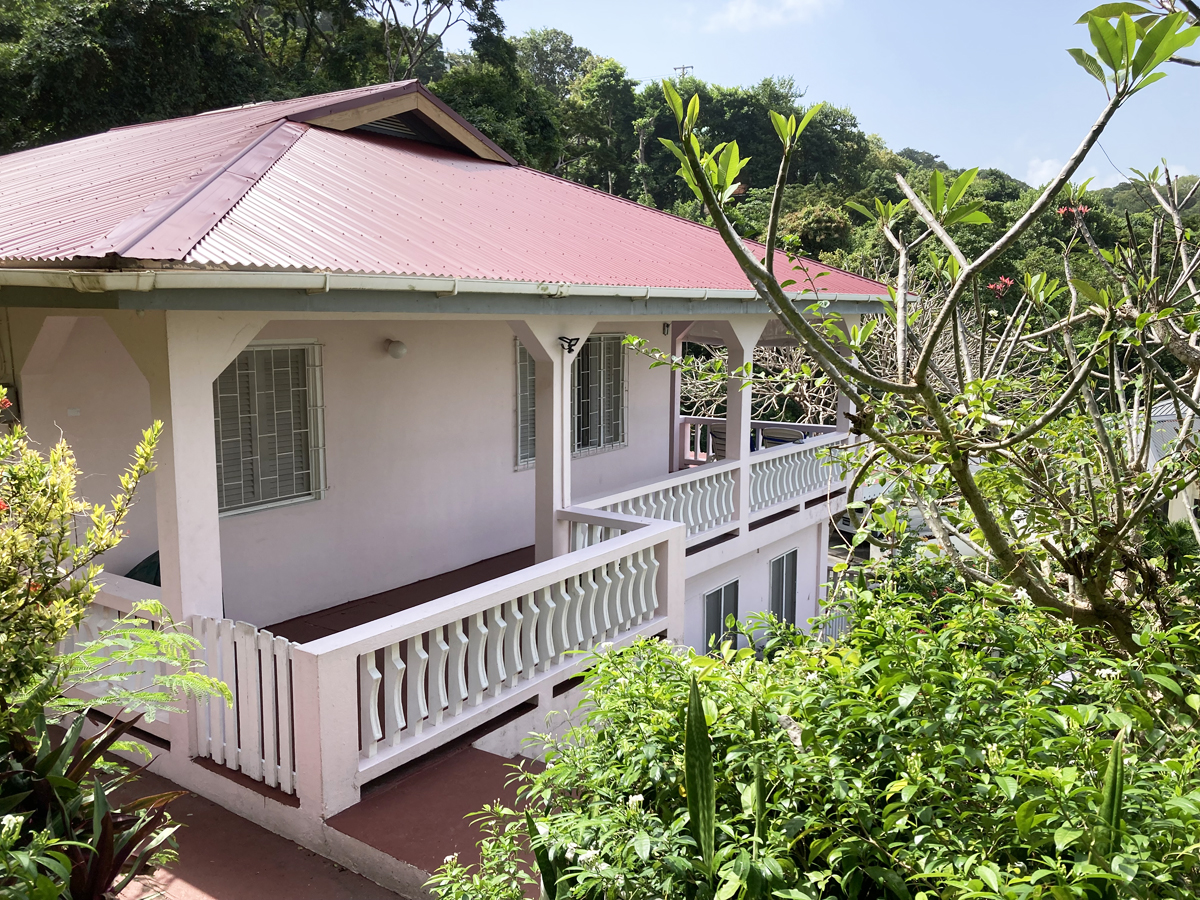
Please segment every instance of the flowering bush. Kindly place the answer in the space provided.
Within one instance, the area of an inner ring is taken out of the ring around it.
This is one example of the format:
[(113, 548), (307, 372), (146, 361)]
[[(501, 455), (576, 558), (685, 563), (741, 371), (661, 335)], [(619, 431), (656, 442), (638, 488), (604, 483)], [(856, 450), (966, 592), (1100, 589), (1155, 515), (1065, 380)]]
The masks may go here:
[[(849, 592), (856, 625), (843, 640), (829, 644), (774, 624), (772, 650), (764, 658), (749, 648), (702, 657), (652, 640), (598, 659), (590, 677), (586, 723), (560, 739), (546, 737), (546, 771), (519, 776), (530, 816), (491, 809), (482, 870), (471, 871), (451, 860), (434, 881), (435, 894), (448, 899), (470, 877), (475, 899), (516, 897), (529, 876), (514, 861), (533, 852), (553, 900), (564, 898), (913, 898), (1006, 898), (1181, 898), (1194, 896), (1200, 884), (1200, 742), (1193, 728), (1200, 703), (1200, 634), (1194, 625), (1138, 636), (1145, 649), (1137, 659), (1118, 658), (1089, 641), (1084, 632), (1000, 591), (925, 597), (860, 587)], [(685, 786), (689, 683), (697, 678), (714, 771), (715, 848), (708, 860), (698, 845)], [(751, 623), (760, 636), (767, 621)]]

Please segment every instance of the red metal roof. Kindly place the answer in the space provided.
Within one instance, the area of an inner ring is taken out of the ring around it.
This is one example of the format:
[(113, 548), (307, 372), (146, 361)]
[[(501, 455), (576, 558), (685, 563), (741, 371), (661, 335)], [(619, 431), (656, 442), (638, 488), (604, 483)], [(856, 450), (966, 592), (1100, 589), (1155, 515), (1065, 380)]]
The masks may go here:
[[(184, 262), (197, 265), (635, 286), (742, 290), (750, 286), (713, 229), (528, 168), (483, 159), (430, 144), (358, 131), (339, 131), (288, 120), (307, 119), (422, 87), (384, 85), (253, 106), (126, 128), (0, 158), (0, 258), (30, 262), (118, 256), (130, 259)], [(879, 296), (886, 291), (879, 283), (811, 262), (809, 271), (829, 271), (818, 283), (823, 292)], [(779, 272), (788, 265), (780, 253)]]

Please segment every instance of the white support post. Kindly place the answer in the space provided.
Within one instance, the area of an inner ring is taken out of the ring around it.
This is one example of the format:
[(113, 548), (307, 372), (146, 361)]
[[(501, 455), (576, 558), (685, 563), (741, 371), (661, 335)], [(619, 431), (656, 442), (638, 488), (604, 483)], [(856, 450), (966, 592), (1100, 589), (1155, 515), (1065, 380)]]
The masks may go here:
[(302, 809), (315, 817), (327, 818), (357, 803), (360, 797), (355, 781), (359, 759), (359, 705), (346, 699), (357, 696), (357, 655), (350, 652), (329, 653), (318, 656), (308, 652), (301, 647), (293, 647), (292, 664), (297, 793)]
[(558, 510), (571, 506), (571, 460), (573, 449), (573, 425), (571, 413), (572, 365), (595, 324), (595, 320), (576, 317), (553, 318), (538, 317), (528, 320), (511, 321), (510, 327), (536, 362), (535, 387), (536, 474), (535, 479), (535, 559), (540, 562), (570, 552), (570, 523), (558, 520)]
[[(682, 469), (682, 459), (685, 448), (681, 439), (680, 405), (682, 382), (682, 373), (674, 370), (671, 374), (669, 405), (669, 419), (671, 426), (669, 448), (668, 472), (674, 472)], [(670, 344), (668, 350), (672, 356), (681, 356), (683, 343), (694, 322), (672, 322), (670, 330)]]
[[(730, 377), (727, 383), (726, 426), (726, 459), (740, 461), (735, 483), (734, 498), (735, 519), (739, 524), (739, 532), (745, 534), (748, 528), (750, 515), (750, 455), (752, 407), (751, 388), (742, 389), (743, 379)], [(719, 323), (728, 351), (728, 366), (730, 372), (753, 360), (754, 347), (772, 317), (755, 315), (742, 317)]]

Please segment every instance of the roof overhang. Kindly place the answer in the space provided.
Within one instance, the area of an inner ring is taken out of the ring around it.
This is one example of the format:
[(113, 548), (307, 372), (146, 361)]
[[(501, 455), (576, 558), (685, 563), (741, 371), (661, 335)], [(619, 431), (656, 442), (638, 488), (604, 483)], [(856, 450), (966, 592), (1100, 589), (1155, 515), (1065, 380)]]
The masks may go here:
[[(676, 303), (721, 305), (723, 313), (732, 308), (761, 314), (767, 305), (754, 289), (745, 290), (581, 284), (412, 276), (290, 271), (171, 269), (120, 270), (0, 267), (0, 305), (27, 305), (27, 301), (12, 302), (1, 288), (42, 288), (86, 294), (158, 295), (144, 303), (121, 302), (122, 307), (173, 308), (171, 293), (188, 291), (190, 295), (183, 307), (196, 309), (195, 292), (212, 292), (214, 301), (209, 308), (231, 309), (229, 299), (236, 296), (238, 308), (258, 309), (253, 291), (290, 292), (298, 298), (292, 309), (312, 309), (311, 295), (335, 293), (340, 295), (382, 293), (439, 298), (473, 298), (481, 313), (486, 311), (483, 305), (501, 298), (535, 300), (550, 306), (560, 315), (564, 306), (585, 307), (589, 301), (646, 302), (647, 315)], [(882, 312), (881, 298), (873, 294), (791, 293), (792, 299), (807, 306), (818, 304), (830, 312), (868, 314)], [(275, 299), (260, 308), (283, 309)], [(360, 311), (371, 305), (357, 303), (349, 311)]]

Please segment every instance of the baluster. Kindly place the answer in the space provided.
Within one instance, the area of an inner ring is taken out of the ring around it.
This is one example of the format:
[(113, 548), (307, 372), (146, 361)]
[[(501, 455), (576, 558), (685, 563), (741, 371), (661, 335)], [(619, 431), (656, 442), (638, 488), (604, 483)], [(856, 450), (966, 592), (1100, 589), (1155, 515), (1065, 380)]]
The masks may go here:
[(224, 752), (224, 764), (231, 769), (237, 769), (240, 751), (238, 741), (237, 683), (234, 644), (234, 623), (226, 618), (217, 622), (217, 638), (220, 654), (221, 679), (229, 688), (234, 700), (227, 702), (222, 699), (221, 710), (221, 730)]
[(698, 499), (697, 482), (693, 481), (682, 486), (685, 493), (683, 500), (683, 522), (686, 526), (688, 538), (697, 533), (697, 513)]
[(619, 630), (623, 632), (629, 629), (633, 613), (633, 589), (634, 573), (630, 556), (620, 558), (617, 562), (620, 575), (618, 598), (618, 620)]
[(444, 638), (444, 626), (437, 626), (429, 632), (429, 649), (430, 665), (428, 681), (431, 724), (436, 725), (442, 721), (444, 711), (449, 704), (447, 685), (447, 662), (449, 654), (449, 645)]
[(234, 644), (237, 661), (237, 687), (234, 693), (236, 705), (237, 720), (240, 727), (237, 733), (239, 746), (238, 768), (248, 776), (256, 780), (262, 780), (262, 761), (260, 724), (261, 706), (257, 639), (255, 627), (249, 623), (237, 622), (234, 627)]
[(714, 501), (715, 489), (717, 485), (717, 476), (710, 476), (702, 481), (702, 498), (703, 510), (701, 515), (702, 531), (707, 531), (714, 527), (716, 519), (716, 511)]
[(540, 614), (535, 592), (524, 595), (521, 599), (524, 610), (524, 624), (522, 630), (521, 641), (523, 665), (522, 673), (527, 680), (533, 678), (537, 671), (540, 659), (538, 649), (538, 627)]
[(596, 614), (595, 605), (598, 592), (598, 587), (594, 575), (594, 570), (589, 569), (579, 576), (579, 585), (582, 591), (582, 597), (580, 603), (580, 615), (581, 631), (579, 649), (588, 649), (594, 645), (597, 633)]
[(257, 656), (259, 668), (258, 681), (260, 686), (261, 702), (263, 777), (264, 783), (271, 787), (277, 787), (277, 744), (278, 734), (276, 718), (276, 698), (273, 649), (274, 637), (270, 632), (261, 630), (257, 634), (258, 652)]
[[(733, 500), (736, 484), (734, 471), (730, 471), (724, 474), (722, 481), (721, 501), (722, 507), (722, 524), (733, 521), (736, 513)], [(742, 477), (739, 469), (737, 478)]]
[(596, 643), (612, 638), (615, 633), (610, 607), (613, 581), (609, 574), (609, 563), (595, 569), (596, 575), (597, 592), (595, 604)]
[(590, 546), (594, 546), (601, 543), (606, 539), (604, 534), (605, 530), (602, 526), (596, 525), (591, 525), (590, 530), (591, 537)]
[(538, 590), (538, 604), (540, 611), (540, 618), (538, 624), (538, 651), (540, 671), (545, 673), (553, 663), (556, 650), (555, 633), (555, 620), (558, 606), (549, 587)]
[(750, 470), (750, 506), (752, 511), (757, 511), (761, 506), (762, 470), (763, 462), (758, 462), (751, 465)]
[(360, 737), (363, 752), (368, 758), (376, 755), (379, 743), (383, 735), (378, 713), (378, 701), (381, 678), (381, 674), (375, 664), (375, 654), (373, 650), (359, 656), (359, 703)]
[(504, 663), (507, 674), (507, 685), (511, 688), (516, 687), (520, 680), (523, 660), (521, 654), (521, 649), (524, 627), (524, 617), (520, 609), (521, 598), (516, 598), (506, 602), (504, 612), (508, 627), (505, 633), (504, 644)]
[(565, 582), (566, 589), (570, 598), (570, 612), (567, 618), (568, 632), (568, 649), (581, 649), (586, 639), (586, 634), (583, 622), (584, 618), (583, 604), (586, 593), (581, 583), (582, 576), (573, 576)]
[(407, 666), (408, 677), (407, 684), (407, 709), (410, 731), (414, 736), (422, 733), (425, 719), (428, 715), (427, 691), (425, 682), (427, 665), (429, 656), (424, 647), (422, 635), (418, 634), (408, 639)]
[(657, 583), (658, 573), (661, 565), (657, 558), (655, 549), (652, 545), (646, 551), (647, 562), (649, 567), (647, 578), (647, 592), (648, 606), (651, 617), (657, 611), (659, 604), (657, 593)]
[(558, 609), (558, 613), (555, 620), (554, 637), (555, 644), (554, 665), (563, 662), (563, 653), (571, 647), (571, 632), (570, 621), (572, 617), (572, 598), (566, 587), (565, 582), (560, 581), (551, 586)]
[(485, 659), (488, 630), (484, 622), (484, 613), (480, 612), (470, 616), (468, 620), (468, 649), (467, 654), (468, 704), (473, 707), (481, 703), (488, 684), (488, 676)]
[(279, 752), (279, 788), (287, 794), (294, 793), (293, 780), (293, 733), (290, 664), (290, 645), (286, 638), (275, 636), (274, 641), (274, 660), (276, 671), (278, 724), (279, 728), (278, 748)]
[(468, 687), (465, 674), (466, 651), (469, 643), (464, 631), (461, 619), (455, 619), (449, 626), (449, 662), (448, 666), (449, 714), (455, 716), (460, 715), (468, 695)]
[(662, 519), (669, 521), (678, 521), (677, 515), (678, 499), (678, 487), (673, 485), (662, 492)]
[(635, 581), (634, 597), (635, 601), (634, 605), (635, 619), (639, 624), (650, 619), (650, 611), (646, 583), (646, 578), (649, 571), (649, 567), (644, 558), (645, 549), (638, 551), (632, 559), (637, 575)]
[(406, 724), (402, 700), (402, 685), (406, 667), (401, 655), (401, 644), (397, 642), (384, 647), (383, 660), (382, 685), (384, 697), (384, 712), (383, 737), (394, 747), (402, 738), (401, 732)]
[(488, 636), (486, 657), (488, 694), (493, 697), (498, 696), (507, 678), (504, 662), (504, 638), (508, 627), (503, 615), (502, 606), (495, 606), (488, 610)]

